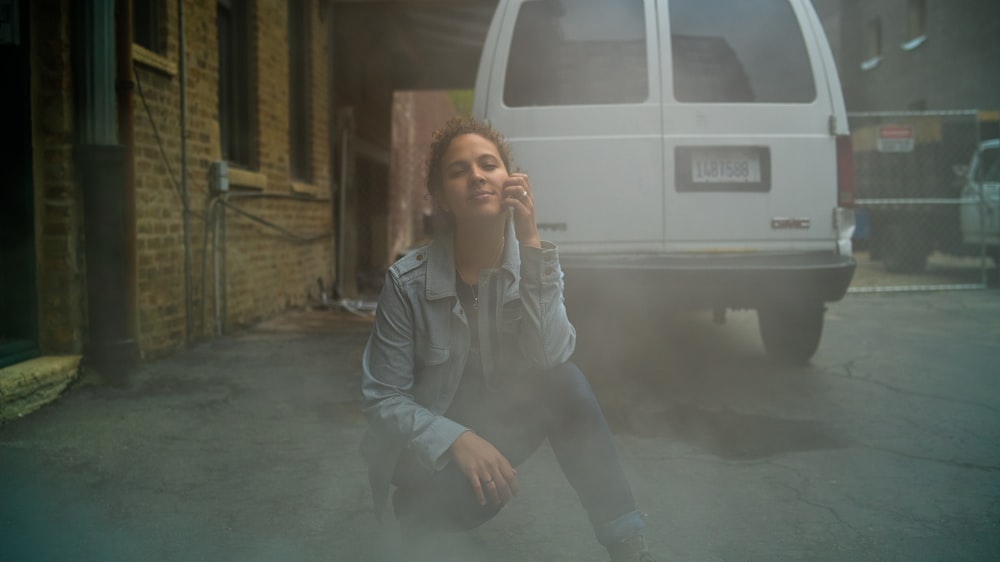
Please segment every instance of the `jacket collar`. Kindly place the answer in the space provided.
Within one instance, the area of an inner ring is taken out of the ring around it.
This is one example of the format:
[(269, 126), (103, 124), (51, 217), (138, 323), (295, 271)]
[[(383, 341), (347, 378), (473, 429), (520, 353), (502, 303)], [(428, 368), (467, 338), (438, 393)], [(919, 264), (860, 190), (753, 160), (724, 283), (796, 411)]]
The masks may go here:
[[(457, 297), (456, 288), (456, 272), (454, 262), (454, 233), (449, 231), (436, 236), (427, 249), (427, 257), (425, 292), (427, 300), (434, 300), (449, 297)], [(505, 241), (500, 270), (508, 273), (515, 282), (519, 282), (520, 264), (520, 258), (518, 245), (512, 219), (508, 218), (505, 227)]]

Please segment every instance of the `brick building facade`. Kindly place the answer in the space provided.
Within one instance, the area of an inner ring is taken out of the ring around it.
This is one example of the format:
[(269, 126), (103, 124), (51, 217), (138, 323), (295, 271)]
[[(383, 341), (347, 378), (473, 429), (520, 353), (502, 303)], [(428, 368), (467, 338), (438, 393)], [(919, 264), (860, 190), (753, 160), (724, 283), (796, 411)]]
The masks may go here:
[(410, 91), (396, 92), (393, 101), (392, 142), (390, 176), (388, 245), (390, 259), (394, 259), (426, 241), (429, 236), (429, 217), (434, 209), (426, 187), (427, 160), (429, 156), (431, 134), (450, 118), (460, 114), (446, 91)]
[[(28, 342), (38, 355), (86, 354), (94, 338), (94, 299), (121, 300), (127, 313), (124, 323), (129, 346), (139, 358), (155, 358), (216, 334), (217, 324), (229, 330), (319, 299), (319, 279), (327, 288), (334, 283), (334, 250), (328, 43), (330, 3), (317, 0), (185, 0), (181, 3), (167, 0), (94, 1), (89, 12), (69, 0), (23, 0), (1, 3), (0, 53), (26, 63), (6, 97), (24, 100), (25, 118), (9, 106), (3, 123), (25, 123), (24, 135), (6, 133), (5, 143), (30, 147), (23, 173), (5, 186), (4, 206), (16, 195), (29, 224), (5, 224), (2, 260), (4, 293), (18, 288), (19, 296), (4, 298), (0, 342)], [(124, 148), (123, 193), (111, 203), (122, 205), (122, 251), (110, 267), (122, 282), (117, 295), (103, 294), (91, 274), (104, 263), (88, 253), (87, 190), (102, 190), (100, 182), (88, 184), (80, 132), (91, 108), (80, 99), (94, 94), (81, 83), (83, 64), (100, 65), (79, 47), (81, 34), (110, 45), (116, 139), (111, 143)], [(228, 162), (228, 198), (210, 189), (213, 162)], [(132, 41), (123, 41), (121, 20), (130, 18)], [(35, 248), (25, 256), (13, 252), (16, 247)], [(26, 356), (8, 353), (6, 364)], [(183, 39), (186, 56), (178, 54)]]
[(994, 69), (1000, 57), (1000, 37), (995, 26), (1000, 19), (1000, 3), (995, 0), (888, 0), (876, 2), (861, 0), (812, 0), (822, 21), (837, 60), (847, 106), (850, 111), (1000, 109), (1000, 75)]

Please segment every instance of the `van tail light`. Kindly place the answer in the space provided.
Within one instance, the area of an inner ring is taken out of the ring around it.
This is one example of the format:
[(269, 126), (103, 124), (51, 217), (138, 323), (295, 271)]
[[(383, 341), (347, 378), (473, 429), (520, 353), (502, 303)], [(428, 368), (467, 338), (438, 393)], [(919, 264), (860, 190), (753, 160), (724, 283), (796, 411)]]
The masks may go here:
[(855, 202), (855, 189), (852, 142), (850, 135), (838, 135), (836, 138), (837, 160), (838, 206), (845, 208), (854, 208)]

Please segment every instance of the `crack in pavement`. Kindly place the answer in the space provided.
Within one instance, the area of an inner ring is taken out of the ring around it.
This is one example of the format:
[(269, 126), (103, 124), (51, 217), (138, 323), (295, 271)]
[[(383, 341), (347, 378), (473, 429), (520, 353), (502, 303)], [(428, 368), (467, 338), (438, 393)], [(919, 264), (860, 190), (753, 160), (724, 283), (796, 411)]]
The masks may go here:
[(943, 459), (913, 454), (873, 445), (859, 444), (861, 448), (885, 453), (909, 459), (934, 463), (958, 468), (988, 472), (1000, 472), (1000, 466), (980, 464), (962, 461)]
[[(795, 494), (796, 500), (807, 505), (826, 511), (832, 515), (840, 525), (847, 528), (858, 535), (863, 535), (860, 531), (850, 523), (843, 518), (836, 509), (831, 506), (806, 498), (805, 493), (797, 486), (789, 483), (781, 482), (774, 482), (774, 484), (781, 486), (790, 490)], [(798, 478), (800, 485), (809, 485), (811, 481), (803, 475), (801, 471), (793, 467), (774, 461), (766, 461), (765, 464), (786, 470), (792, 473)]]
[(719, 464), (730, 467), (744, 467), (765, 465), (785, 470), (794, 474), (798, 481), (798, 485), (780, 481), (770, 481), (775, 485), (790, 490), (794, 495), (796, 501), (828, 513), (835, 519), (838, 524), (858, 535), (863, 536), (862, 532), (847, 520), (832, 506), (808, 498), (800, 486), (808, 486), (811, 482), (799, 469), (771, 460), (743, 461), (733, 461), (701, 456), (685, 455), (632, 456), (634, 458), (640, 458), (644, 460), (681, 460), (694, 461), (713, 464)]
[(978, 402), (949, 397), (912, 390), (900, 387), (874, 379), (870, 376), (856, 376), (854, 372), (856, 363), (865, 357), (850, 360), (838, 366), (826, 367), (821, 367), (819, 372), (833, 377), (872, 384), (900, 394), (916, 397), (936, 400), (983, 409), (995, 413), (1000, 413), (998, 409), (992, 406)]

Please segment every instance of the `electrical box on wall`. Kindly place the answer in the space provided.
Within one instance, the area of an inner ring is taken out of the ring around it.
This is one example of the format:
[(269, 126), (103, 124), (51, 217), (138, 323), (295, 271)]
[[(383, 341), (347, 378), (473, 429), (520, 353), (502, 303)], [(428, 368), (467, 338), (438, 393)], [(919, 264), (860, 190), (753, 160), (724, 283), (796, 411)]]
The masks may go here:
[(228, 166), (226, 161), (215, 161), (210, 164), (210, 190), (214, 193), (223, 193), (228, 192), (229, 188), (228, 173)]

